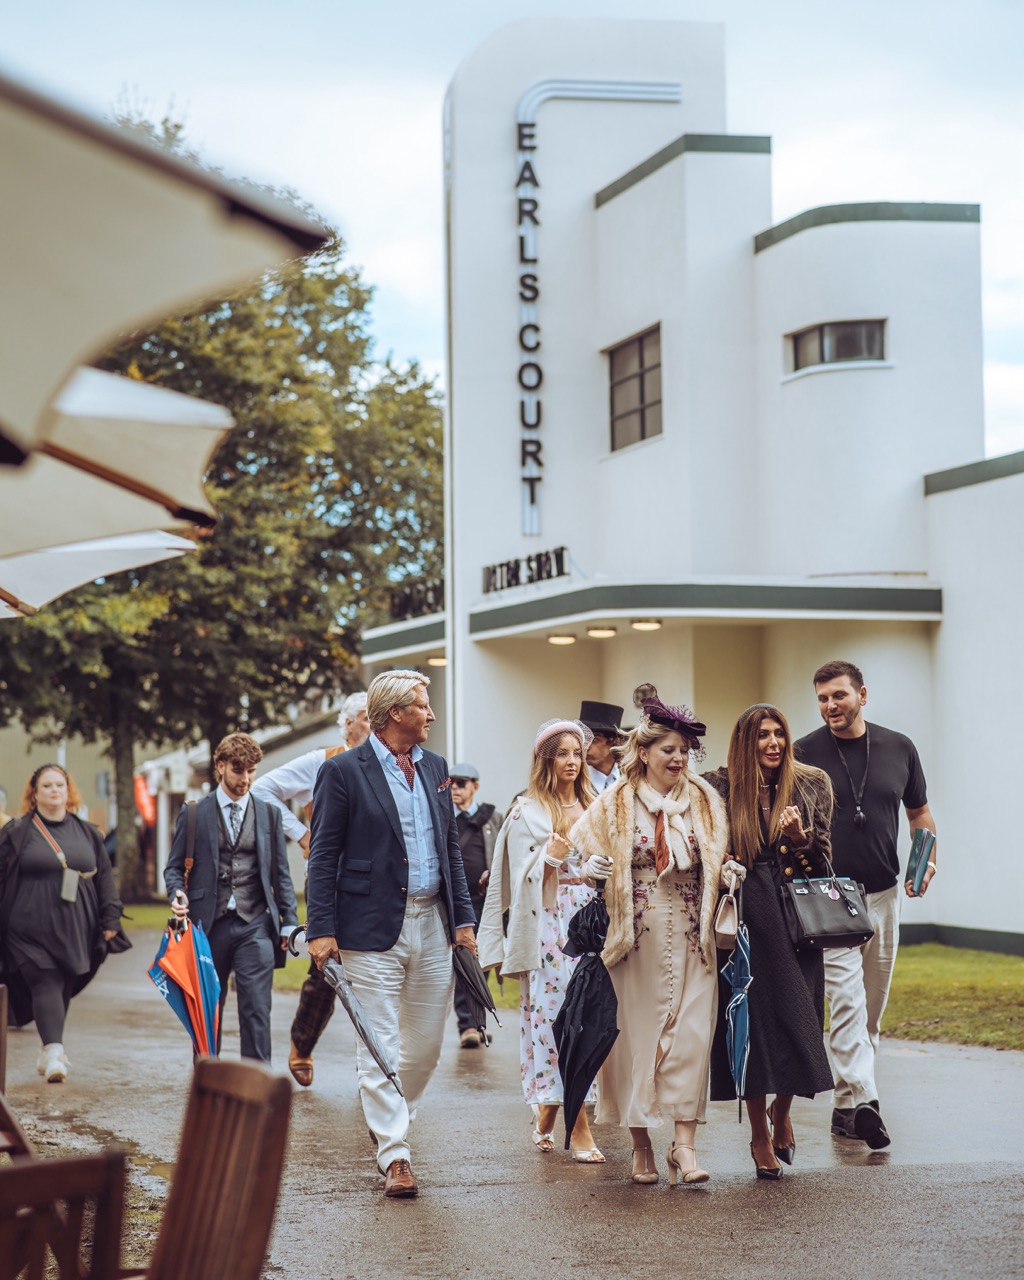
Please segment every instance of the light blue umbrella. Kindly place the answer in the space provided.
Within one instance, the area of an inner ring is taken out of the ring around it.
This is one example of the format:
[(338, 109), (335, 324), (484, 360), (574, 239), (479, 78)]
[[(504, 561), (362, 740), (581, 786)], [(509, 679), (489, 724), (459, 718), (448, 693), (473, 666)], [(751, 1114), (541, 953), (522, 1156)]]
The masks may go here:
[(742, 907), (742, 885), (737, 892), (738, 920), (736, 945), (721, 972), (732, 992), (726, 1010), (726, 1047), (730, 1070), (739, 1102), (740, 1121), (742, 1121), (742, 1102), (745, 1091), (750, 1048), (750, 1033), (748, 995), (753, 979), (750, 966), (750, 944), (748, 930), (743, 922)]

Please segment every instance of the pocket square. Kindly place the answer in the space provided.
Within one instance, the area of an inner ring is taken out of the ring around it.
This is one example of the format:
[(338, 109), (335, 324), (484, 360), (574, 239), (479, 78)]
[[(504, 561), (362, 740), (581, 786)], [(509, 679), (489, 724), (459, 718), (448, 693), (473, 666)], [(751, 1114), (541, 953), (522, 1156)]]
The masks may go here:
[(451, 788), (452, 784), (452, 780), (451, 777), (447, 777), (437, 788), (437, 794)]

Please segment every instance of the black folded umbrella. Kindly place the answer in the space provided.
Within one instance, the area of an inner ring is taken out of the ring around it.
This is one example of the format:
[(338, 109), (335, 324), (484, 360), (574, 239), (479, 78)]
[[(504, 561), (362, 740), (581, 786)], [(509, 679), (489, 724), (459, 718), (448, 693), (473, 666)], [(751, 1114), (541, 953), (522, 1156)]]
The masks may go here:
[(475, 953), (465, 946), (455, 946), (453, 960), (456, 982), (466, 998), (474, 1026), (480, 1031), (484, 1045), (488, 1045), (488, 1036), (486, 1030), (486, 1015), (488, 1011), (492, 1014), (498, 1027), (502, 1025), (497, 1016), (496, 1009), (486, 976), (481, 967)]
[(606, 940), (609, 920), (603, 894), (599, 891), (597, 896), (579, 910), (570, 921), (563, 953), (580, 959), (567, 986), (562, 1007), (552, 1027), (558, 1054), (558, 1066), (564, 1089), (565, 1150), (570, 1149), (570, 1136), (586, 1097), (617, 1036), (617, 998), (608, 972), (600, 956)]

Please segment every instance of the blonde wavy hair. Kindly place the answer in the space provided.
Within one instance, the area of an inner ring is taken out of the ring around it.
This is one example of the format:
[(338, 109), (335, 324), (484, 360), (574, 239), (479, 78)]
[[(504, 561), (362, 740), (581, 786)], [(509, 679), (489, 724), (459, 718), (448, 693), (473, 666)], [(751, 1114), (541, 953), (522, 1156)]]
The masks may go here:
[(568, 738), (578, 744), (581, 751), (581, 768), (574, 785), (575, 796), (585, 810), (597, 798), (586, 767), (586, 753), (582, 737), (573, 732), (567, 731), (558, 736), (557, 743), (552, 743), (547, 752), (542, 750), (534, 752), (526, 795), (543, 807), (550, 817), (553, 832), (567, 839), (574, 820), (567, 819), (566, 812), (557, 796), (557, 781), (555, 753)]

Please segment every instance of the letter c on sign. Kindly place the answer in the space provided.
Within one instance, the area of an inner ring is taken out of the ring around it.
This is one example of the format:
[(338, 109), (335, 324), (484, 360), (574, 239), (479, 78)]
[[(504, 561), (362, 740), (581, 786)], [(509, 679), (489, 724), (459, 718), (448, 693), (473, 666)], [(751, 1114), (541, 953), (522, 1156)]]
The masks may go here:
[(535, 362), (528, 362), (521, 365), (518, 371), (518, 381), (521, 388), (526, 391), (534, 391), (540, 388), (543, 378), (543, 373), (540, 365)]
[[(540, 326), (534, 323), (529, 323), (522, 326), (519, 332), (519, 344), (522, 349), (530, 352), (538, 350), (541, 344), (540, 339)], [(529, 336), (533, 338), (532, 343), (528, 340)]]

